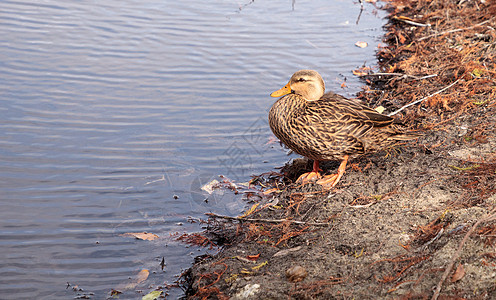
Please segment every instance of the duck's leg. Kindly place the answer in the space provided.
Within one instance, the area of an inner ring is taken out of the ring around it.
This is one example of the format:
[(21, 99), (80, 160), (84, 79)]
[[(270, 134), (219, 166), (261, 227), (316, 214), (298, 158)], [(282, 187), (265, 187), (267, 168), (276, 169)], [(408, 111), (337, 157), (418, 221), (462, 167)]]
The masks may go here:
[(333, 187), (337, 184), (344, 173), (346, 169), (346, 165), (349, 157), (348, 155), (345, 155), (338, 169), (338, 170), (337, 174), (333, 174), (324, 176), (323, 178), (318, 180), (317, 183), (325, 187)]
[(309, 182), (312, 182), (317, 180), (321, 177), (319, 173), (319, 171), (323, 171), (319, 168), (319, 162), (318, 160), (314, 160), (313, 165), (313, 170), (310, 172), (300, 175), (296, 182), (299, 183), (305, 184)]

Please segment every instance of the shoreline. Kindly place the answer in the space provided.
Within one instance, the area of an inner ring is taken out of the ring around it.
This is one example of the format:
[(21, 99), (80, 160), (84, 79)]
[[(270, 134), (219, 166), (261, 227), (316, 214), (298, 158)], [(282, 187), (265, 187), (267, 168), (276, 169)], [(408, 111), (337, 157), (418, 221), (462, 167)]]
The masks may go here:
[[(200, 235), (210, 242), (223, 247), (217, 255), (199, 257), (184, 276), (188, 287), (186, 297), (192, 299), (470, 299), (493, 299), (496, 295), (496, 133), (496, 1), (393, 1), (386, 2), (389, 14), (384, 41), (388, 45), (380, 49), (377, 56), (380, 69), (375, 73), (365, 69), (361, 75), (368, 84), (357, 97), (373, 108), (381, 106), (404, 123), (423, 134), (418, 140), (390, 150), (364, 156), (352, 161), (341, 181), (334, 189), (326, 190), (317, 184), (296, 185), (292, 182), (312, 164), (304, 159), (296, 159), (280, 170), (283, 175), (271, 174), (258, 177), (252, 182), (259, 190), (274, 197), (263, 197), (244, 217), (229, 218), (213, 215), (209, 217), (207, 230)], [(325, 172), (334, 172), (339, 162), (330, 162), (322, 165)]]

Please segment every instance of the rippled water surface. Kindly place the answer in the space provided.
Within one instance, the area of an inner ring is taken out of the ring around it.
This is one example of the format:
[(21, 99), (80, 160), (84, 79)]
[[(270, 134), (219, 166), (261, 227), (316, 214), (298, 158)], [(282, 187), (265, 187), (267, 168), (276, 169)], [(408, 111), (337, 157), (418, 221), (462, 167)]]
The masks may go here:
[[(357, 26), (360, 5), (351, 0), (331, 1), (293, 1), (288, 0), (268, 1), (131, 1), (75, 1), (45, 0), (41, 1), (1, 1), (0, 6), (0, 164), (0, 299), (66, 299), (85, 294), (97, 299), (108, 297), (112, 288), (122, 291), (121, 299), (134, 299), (160, 285), (173, 282), (200, 251), (177, 242), (169, 235), (199, 230), (199, 225), (188, 223), (188, 216), (202, 217), (205, 212), (236, 215), (246, 206), (243, 199), (228, 192), (207, 195), (199, 188), (221, 173), (236, 181), (248, 181), (251, 175), (269, 171), (291, 159), (277, 143), (268, 144), (271, 136), (266, 119), (268, 110), (274, 100), (267, 95), (285, 84), (293, 72), (302, 68), (316, 69), (323, 75), (328, 87), (350, 97), (363, 85), (350, 72), (365, 63), (374, 64), (374, 53), (380, 39), (383, 13), (367, 3)], [(156, 233), (160, 238), (154, 241), (144, 241), (121, 236), (125, 232), (143, 232)], [(143, 268), (151, 271), (148, 279), (134, 288), (124, 288)], [(357, 40), (367, 41), (370, 46), (364, 49), (353, 46)], [(172, 289), (171, 298), (179, 297), (182, 291)], [(160, 265), (163, 256), (167, 265), (162, 272)], [(76, 285), (84, 291), (73, 292)], [(339, 87), (346, 80), (347, 89)]]

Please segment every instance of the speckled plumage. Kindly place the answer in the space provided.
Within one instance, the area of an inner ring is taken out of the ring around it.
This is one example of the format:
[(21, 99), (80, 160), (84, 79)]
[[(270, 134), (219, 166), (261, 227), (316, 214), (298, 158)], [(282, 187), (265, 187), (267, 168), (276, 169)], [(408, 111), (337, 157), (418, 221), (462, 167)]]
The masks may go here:
[(394, 118), (381, 114), (357, 101), (348, 99), (340, 95), (330, 92), (324, 94), (325, 88), (323, 80), (317, 72), (310, 70), (302, 70), (295, 73), (285, 87), (275, 92), (271, 96), (282, 97), (274, 103), (269, 113), (269, 122), (272, 132), (289, 148), (301, 155), (316, 161), (345, 160), (349, 157), (356, 157), (365, 153), (372, 152), (392, 146), (400, 140), (414, 139), (417, 135), (405, 133), (401, 127), (394, 123)]

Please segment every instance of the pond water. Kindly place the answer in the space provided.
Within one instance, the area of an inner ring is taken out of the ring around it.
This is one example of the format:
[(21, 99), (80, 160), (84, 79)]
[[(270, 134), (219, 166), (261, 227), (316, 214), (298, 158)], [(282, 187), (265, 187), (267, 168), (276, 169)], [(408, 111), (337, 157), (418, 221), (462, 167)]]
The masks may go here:
[[(268, 94), (285, 84), (294, 71), (304, 68), (317, 69), (323, 76), (329, 89), (352, 97), (363, 84), (350, 71), (364, 64), (374, 65), (385, 13), (366, 3), (357, 26), (360, 4), (351, 0), (321, 1), (268, 0), (264, 1), (133, 1), (89, 1), (44, 0), (40, 1), (2, 1), (0, 5), (0, 189), (0, 299), (64, 299), (87, 295), (95, 299), (109, 297), (111, 289), (120, 289), (120, 299), (134, 299), (160, 285), (173, 283), (181, 272), (190, 266), (195, 256), (205, 251), (179, 243), (170, 235), (201, 230), (199, 226), (188, 222), (188, 217), (200, 218), (206, 211), (237, 216), (246, 205), (241, 196), (226, 192), (208, 195), (199, 188), (220, 174), (238, 182), (247, 182), (251, 175), (273, 170), (291, 159), (277, 143), (269, 143), (271, 136), (266, 113), (274, 101)], [(160, 239), (147, 241), (121, 236), (124, 232), (154, 232)], [(151, 271), (148, 279), (132, 288), (124, 288), (143, 268)], [(358, 39), (369, 42), (367, 49), (353, 46)], [(171, 299), (179, 297), (182, 290), (172, 289)], [(164, 256), (166, 265), (163, 271), (159, 265)]]

